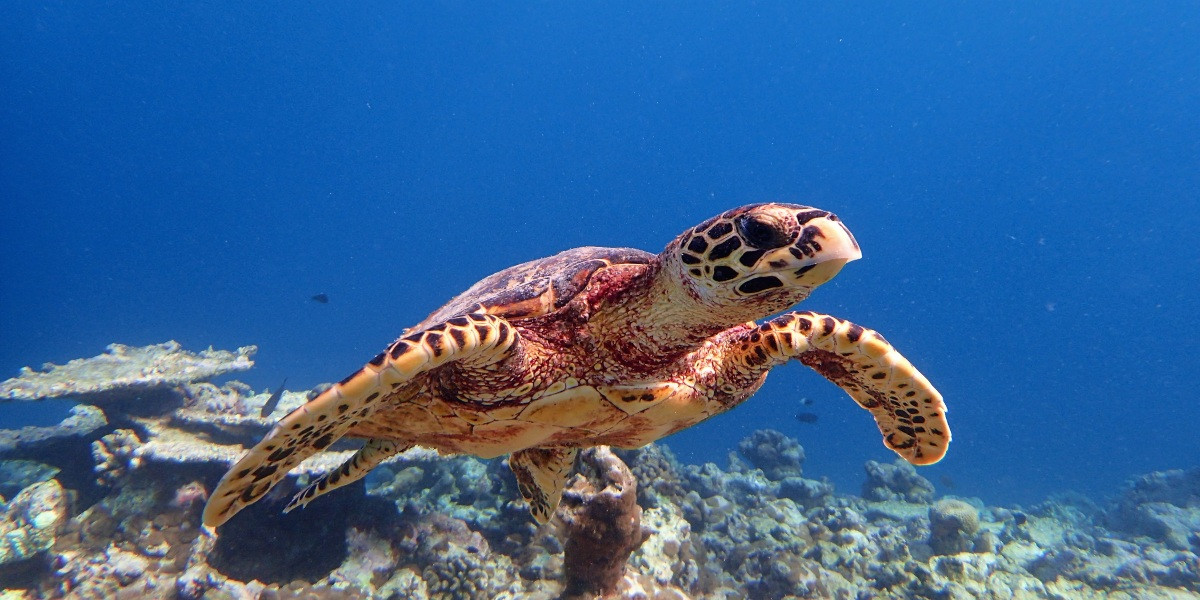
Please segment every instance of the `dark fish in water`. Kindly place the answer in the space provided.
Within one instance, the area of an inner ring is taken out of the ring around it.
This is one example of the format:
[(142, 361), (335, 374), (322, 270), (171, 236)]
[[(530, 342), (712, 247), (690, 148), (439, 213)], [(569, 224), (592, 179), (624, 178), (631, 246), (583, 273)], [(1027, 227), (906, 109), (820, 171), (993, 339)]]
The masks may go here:
[(818, 421), (819, 417), (816, 413), (808, 412), (800, 412), (795, 415), (796, 420), (802, 423), (812, 424)]
[(286, 382), (286, 377), (282, 384), (275, 390), (262, 407), (260, 413), (260, 418), (266, 418), (275, 410), (281, 398), (285, 388)]
[(312, 300), (322, 304), (326, 304), (330, 301), (328, 295), (324, 293), (320, 293), (315, 295), (311, 297)]
[(951, 490), (956, 489), (956, 484), (955, 479), (948, 475), (942, 475), (938, 478), (941, 485)]
[(807, 397), (804, 397), (800, 398), (799, 403), (803, 406), (810, 406), (813, 404), (813, 400)]

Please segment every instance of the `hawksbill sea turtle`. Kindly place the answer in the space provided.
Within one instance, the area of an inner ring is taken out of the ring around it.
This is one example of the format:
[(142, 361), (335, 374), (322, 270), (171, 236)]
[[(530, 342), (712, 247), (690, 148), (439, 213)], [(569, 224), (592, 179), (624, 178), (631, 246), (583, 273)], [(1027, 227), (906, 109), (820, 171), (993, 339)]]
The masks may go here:
[(215, 528), (264, 495), (301, 461), (346, 436), (367, 440), (351, 458), (298, 493), (285, 512), (359, 479), (384, 460), (415, 445), (486, 458), (509, 454), (509, 464), (535, 519), (544, 523), (553, 515), (579, 448), (601, 445), (638, 448), (732, 408), (756, 393), (772, 368), (797, 359), (839, 386), (874, 417), (886, 446), (914, 465), (932, 464), (943, 457), (951, 437), (940, 392), (878, 333), (839, 318), (810, 312), (791, 312), (757, 323), (800, 302), (862, 253), (853, 236), (834, 214), (814, 208), (787, 204), (755, 204), (730, 210), (682, 233), (658, 255), (635, 249), (582, 247), (515, 266), (484, 278), (412, 328), (364, 366), (282, 419), (230, 469), (211, 494), (203, 514), (204, 526)]

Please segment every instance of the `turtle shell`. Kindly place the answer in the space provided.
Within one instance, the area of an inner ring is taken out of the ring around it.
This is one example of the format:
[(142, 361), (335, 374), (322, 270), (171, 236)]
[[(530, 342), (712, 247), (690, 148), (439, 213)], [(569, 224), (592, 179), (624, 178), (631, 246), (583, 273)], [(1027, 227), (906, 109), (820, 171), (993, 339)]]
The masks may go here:
[(543, 315), (564, 306), (582, 291), (596, 272), (609, 266), (624, 264), (649, 264), (656, 259), (655, 254), (632, 248), (581, 247), (564, 251), (554, 255), (513, 266), (486, 277), (452, 299), (407, 332), (418, 332), (461, 315), (476, 313), (490, 314), (513, 320)]

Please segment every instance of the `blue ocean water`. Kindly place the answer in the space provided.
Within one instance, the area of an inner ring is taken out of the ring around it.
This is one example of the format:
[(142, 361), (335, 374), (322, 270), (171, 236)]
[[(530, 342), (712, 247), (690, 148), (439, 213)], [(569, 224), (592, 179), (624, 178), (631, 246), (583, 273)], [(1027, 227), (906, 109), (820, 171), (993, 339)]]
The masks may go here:
[[(944, 392), (955, 437), (947, 459), (922, 473), (991, 503), (1031, 502), (1061, 490), (1107, 495), (1132, 474), (1200, 464), (1194, 358), (1200, 354), (1200, 8), (1193, 2), (1020, 2), (1005, 3), (534, 3), (514, 6), (466, 3), (9, 3), (0, 12), (0, 199), (0, 378), (25, 366), (95, 355), (111, 342), (139, 345), (176, 339), (190, 349), (258, 344), (257, 367), (240, 377), (260, 389), (339, 380), (459, 290), (503, 267), (579, 245), (631, 246), (656, 251), (685, 228), (733, 206), (758, 201), (793, 201), (835, 211), (852, 229), (866, 254), (803, 305), (878, 329)], [(833, 386), (798, 364), (775, 370), (763, 391), (738, 409), (666, 440), (687, 461), (722, 461), (738, 440), (757, 428), (774, 427), (800, 439), (808, 453), (808, 472), (856, 492), (865, 460), (892, 460), (870, 418)], [(0, 405), (2, 425), (54, 422), (61, 405)], [(816, 413), (816, 424), (792, 419), (797, 411)]]

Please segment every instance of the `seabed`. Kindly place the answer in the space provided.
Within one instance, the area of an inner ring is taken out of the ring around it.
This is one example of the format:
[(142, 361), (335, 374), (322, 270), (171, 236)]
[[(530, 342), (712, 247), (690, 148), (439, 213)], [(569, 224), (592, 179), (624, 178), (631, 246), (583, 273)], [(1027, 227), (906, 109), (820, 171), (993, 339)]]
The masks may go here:
[(906, 598), (946, 600), (974, 598), (1200, 598), (1200, 468), (1152, 473), (1133, 479), (1104, 503), (1077, 496), (1055, 496), (1029, 508), (988, 506), (980, 499), (944, 495), (907, 463), (865, 463), (866, 481), (857, 495), (837, 491), (827, 480), (804, 477), (804, 452), (798, 442), (774, 430), (755, 431), (731, 451), (727, 467), (681, 464), (664, 444), (614, 453), (603, 447), (582, 453), (556, 516), (543, 527), (533, 522), (504, 461), (444, 456), (417, 448), (386, 463), (363, 481), (320, 498), (302, 510), (281, 514), (291, 492), (342, 462), (352, 450), (341, 446), (307, 461), (271, 495), (212, 533), (198, 524), (208, 492), (232, 462), (282, 415), (306, 401), (309, 392), (285, 392), (273, 416), (258, 416), (271, 392), (257, 393), (238, 381), (215, 385), (209, 381), (253, 366), (254, 347), (191, 353), (169, 342), (140, 348), (112, 345), (104, 355), (31, 370), (0, 384), (0, 401), (36, 401), (59, 397), (77, 403), (60, 425), (0, 431), (0, 600), (35, 598), (287, 599), (362, 598), (398, 599), (595, 598), (653, 599)]

